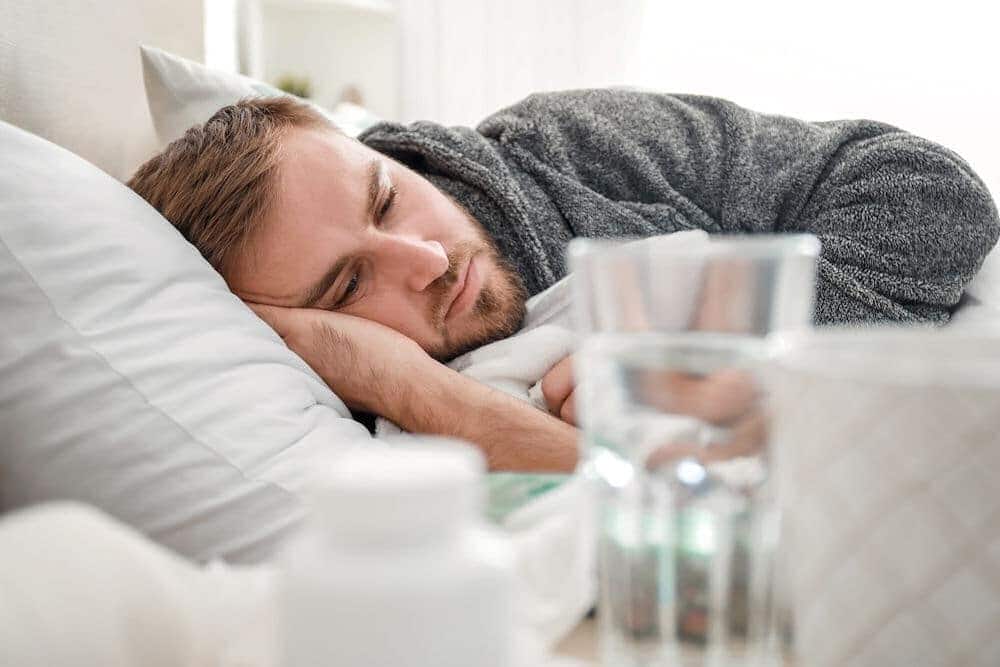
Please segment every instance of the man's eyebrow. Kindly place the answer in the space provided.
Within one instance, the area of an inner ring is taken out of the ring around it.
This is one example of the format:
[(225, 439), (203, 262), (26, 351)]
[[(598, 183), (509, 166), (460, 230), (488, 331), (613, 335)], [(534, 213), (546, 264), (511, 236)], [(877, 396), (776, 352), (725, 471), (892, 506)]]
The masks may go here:
[(303, 298), (302, 308), (311, 308), (315, 306), (336, 282), (339, 275), (344, 269), (349, 261), (350, 257), (342, 257), (310, 288)]
[(369, 174), (367, 215), (369, 220), (375, 219), (383, 194), (391, 188), (387, 170), (383, 161), (375, 157), (370, 163), (368, 170)]

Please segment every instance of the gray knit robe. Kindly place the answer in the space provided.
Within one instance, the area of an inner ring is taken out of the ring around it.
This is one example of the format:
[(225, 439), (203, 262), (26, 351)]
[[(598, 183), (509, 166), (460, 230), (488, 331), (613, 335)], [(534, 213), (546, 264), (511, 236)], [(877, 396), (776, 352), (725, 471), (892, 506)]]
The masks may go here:
[(811, 122), (757, 113), (717, 98), (610, 90), (587, 90), (534, 95), (485, 119), (476, 130), (419, 122), (407, 126), (383, 123), (362, 134), (362, 142), (420, 172), (467, 209), (496, 240), (501, 251), (520, 272), (533, 295), (566, 274), (565, 247), (572, 237), (646, 236), (696, 228), (726, 234), (811, 232), (823, 242), (818, 271), (816, 322), (945, 322), (1000, 233), (997, 209), (983, 183), (959, 156), (947, 149), (883, 123), (861, 120)]

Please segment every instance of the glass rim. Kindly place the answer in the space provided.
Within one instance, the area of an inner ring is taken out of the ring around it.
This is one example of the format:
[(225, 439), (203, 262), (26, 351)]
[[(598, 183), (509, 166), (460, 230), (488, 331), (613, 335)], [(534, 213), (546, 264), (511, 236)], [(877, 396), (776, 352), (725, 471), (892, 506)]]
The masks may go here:
[[(660, 246), (638, 245), (639, 243), (659, 236), (648, 237), (634, 236), (607, 238), (578, 237), (570, 240), (567, 251), (571, 264), (585, 258), (617, 250), (624, 254), (637, 252), (666, 256), (680, 256), (688, 258), (726, 256), (756, 258), (787, 257), (791, 256), (818, 257), (822, 245), (816, 236), (806, 233), (785, 234), (709, 234), (706, 243), (692, 245), (684, 244), (675, 247), (665, 244)], [(669, 237), (669, 233), (661, 236)]]

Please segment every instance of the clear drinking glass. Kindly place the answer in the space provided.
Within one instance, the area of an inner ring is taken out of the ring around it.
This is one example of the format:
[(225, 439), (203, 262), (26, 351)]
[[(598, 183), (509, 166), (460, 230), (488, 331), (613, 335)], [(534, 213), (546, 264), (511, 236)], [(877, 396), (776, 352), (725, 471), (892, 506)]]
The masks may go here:
[(602, 663), (616, 666), (770, 664), (782, 658), (775, 624), (774, 581), (778, 519), (768, 474), (768, 413), (758, 374), (773, 352), (777, 333), (810, 326), (819, 242), (809, 235), (714, 237), (688, 233), (630, 242), (576, 240), (570, 245), (576, 321), (584, 340), (576, 360), (578, 408), (586, 446), (585, 465), (601, 487), (600, 576), (601, 595), (598, 609)]

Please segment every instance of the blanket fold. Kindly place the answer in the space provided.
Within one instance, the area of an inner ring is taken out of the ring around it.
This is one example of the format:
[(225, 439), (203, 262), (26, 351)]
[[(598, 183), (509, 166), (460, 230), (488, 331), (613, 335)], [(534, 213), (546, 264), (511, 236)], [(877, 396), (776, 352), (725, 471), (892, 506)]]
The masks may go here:
[(810, 122), (754, 112), (719, 98), (614, 90), (585, 90), (534, 95), (485, 119), (477, 129), (449, 128), (428, 122), (376, 125), (361, 136), (361, 141), (417, 170), (462, 205), (488, 230), (525, 279), (531, 295), (539, 293), (566, 274), (565, 246), (572, 237), (648, 236), (691, 229), (728, 234), (810, 232), (823, 243), (817, 288), (816, 322), (945, 322), (1000, 233), (1000, 217), (985, 185), (958, 154), (887, 124), (864, 120)]

